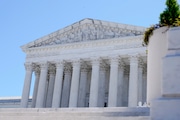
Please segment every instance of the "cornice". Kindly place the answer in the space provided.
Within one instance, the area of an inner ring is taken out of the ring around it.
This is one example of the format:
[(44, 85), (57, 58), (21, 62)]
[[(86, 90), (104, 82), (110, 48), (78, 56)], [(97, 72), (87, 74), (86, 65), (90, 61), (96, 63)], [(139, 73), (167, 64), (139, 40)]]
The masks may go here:
[[(91, 41), (76, 43), (69, 44), (57, 45), (48, 46), (42, 47), (32, 48), (28, 48), (24, 49), (24, 52), (29, 56), (35, 55), (36, 54), (43, 55), (43, 53), (46, 53), (47, 56), (51, 55), (53, 55), (54, 56), (59, 54), (59, 52), (57, 51), (68, 50), (77, 49), (92, 48), (96, 47), (113, 46), (113, 49), (121, 49), (138, 48), (143, 47), (142, 45), (142, 41), (143, 37), (141, 34), (140, 36), (126, 37), (110, 39), (105, 40)], [(49, 52), (49, 55), (48, 54)]]

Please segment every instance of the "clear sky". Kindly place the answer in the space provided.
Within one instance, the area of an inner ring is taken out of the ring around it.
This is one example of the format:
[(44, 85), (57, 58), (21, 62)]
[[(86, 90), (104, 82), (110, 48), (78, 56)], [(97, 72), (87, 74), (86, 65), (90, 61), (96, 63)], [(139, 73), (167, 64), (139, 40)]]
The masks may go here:
[(67, 26), (82, 19), (86, 18), (90, 18), (121, 23), (130, 24), (139, 26), (143, 26), (147, 27), (153, 24), (158, 23), (159, 19), (159, 14), (164, 10), (165, 6), (165, 0), (1, 0), (0, 5), (0, 39), (1, 43), (0, 52), (0, 97), (7, 96), (21, 96), (24, 81), (25, 73), (24, 65), (25, 57), (25, 52), (24, 54), (20, 47), (21, 46), (45, 35)]

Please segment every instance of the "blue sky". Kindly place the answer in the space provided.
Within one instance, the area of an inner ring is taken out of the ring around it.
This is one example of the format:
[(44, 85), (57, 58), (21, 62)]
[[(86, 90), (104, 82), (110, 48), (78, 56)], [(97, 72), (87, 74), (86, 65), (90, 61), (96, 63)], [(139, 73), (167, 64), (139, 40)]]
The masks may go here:
[(115, 22), (147, 27), (153, 24), (158, 23), (159, 19), (159, 14), (164, 10), (165, 6), (165, 0), (1, 0), (0, 5), (0, 39), (1, 43), (0, 52), (1, 57), (0, 60), (0, 97), (7, 96), (21, 96), (24, 80), (25, 74), (24, 63), (25, 59), (25, 55), (19, 47), (45, 35), (67, 26), (82, 19), (87, 18), (99, 19), (102, 20)]

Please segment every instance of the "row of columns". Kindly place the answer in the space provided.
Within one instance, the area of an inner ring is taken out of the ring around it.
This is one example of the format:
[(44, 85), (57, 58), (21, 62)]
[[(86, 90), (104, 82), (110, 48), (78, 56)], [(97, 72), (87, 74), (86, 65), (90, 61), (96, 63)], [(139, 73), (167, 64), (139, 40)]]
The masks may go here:
[[(59, 108), (61, 103), (62, 107), (71, 107), (84, 106), (85, 102), (86, 90), (86, 85), (88, 76), (87, 75), (87, 69), (81, 66), (81, 62), (79, 60), (71, 62), (73, 67), (72, 74), (72, 81), (71, 78), (71, 66), (64, 66), (64, 62), (62, 61), (55, 63), (55, 68), (52, 68), (49, 73), (49, 82), (48, 87), (46, 82), (47, 78), (48, 69), (50, 69), (48, 63), (40, 63), (40, 70), (35, 70), (35, 75), (36, 77), (34, 89), (32, 103), (32, 107), (42, 108), (45, 103), (47, 107)], [(103, 99), (98, 98), (105, 98), (105, 92), (103, 84), (105, 84), (106, 70), (106, 66), (101, 63), (99, 58), (93, 59), (91, 63), (92, 68), (89, 103), (89, 107), (96, 107), (100, 104), (104, 104)], [(114, 107), (121, 106), (122, 102), (122, 98), (117, 98), (122, 96), (122, 90), (123, 76), (124, 72), (123, 63), (118, 59), (120, 58), (116, 56), (110, 59), (110, 69), (109, 90), (108, 103), (108, 107)], [(138, 62), (139, 60), (137, 56), (130, 56), (130, 68), (129, 83), (128, 106), (133, 107), (137, 106), (138, 100), (142, 100), (142, 95), (138, 95), (138, 93), (142, 92), (138, 86), (138, 84), (142, 79), (142, 68), (137, 67), (139, 66)], [(26, 73), (23, 91), (21, 103), (21, 107), (27, 107), (28, 103), (30, 88), (33, 69), (32, 64), (26, 64), (25, 65), (26, 69)], [(64, 79), (64, 84), (62, 88), (63, 79)], [(46, 90), (47, 93), (45, 97)], [(78, 102), (78, 97), (80, 98)], [(99, 106), (105, 106), (101, 105)], [(64, 76), (63, 74), (64, 71)]]

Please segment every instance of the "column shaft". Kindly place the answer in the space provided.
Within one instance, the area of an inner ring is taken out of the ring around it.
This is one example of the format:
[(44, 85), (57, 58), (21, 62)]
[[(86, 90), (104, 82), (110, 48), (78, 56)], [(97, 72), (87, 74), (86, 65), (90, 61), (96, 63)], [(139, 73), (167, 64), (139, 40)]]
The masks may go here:
[(63, 75), (63, 70), (64, 66), (62, 62), (58, 63), (56, 65), (56, 75), (55, 80), (54, 91), (53, 96), (52, 107), (55, 108), (59, 108), (60, 106), (61, 97), (62, 93), (61, 95), (62, 91), (62, 87)]
[(69, 66), (65, 66), (65, 71), (64, 80), (63, 87), (62, 96), (61, 107), (68, 107), (69, 105), (69, 99), (70, 93), (71, 79), (71, 67)]
[(33, 92), (32, 103), (31, 107), (34, 108), (36, 104), (37, 95), (39, 82), (40, 74), (39, 68), (37, 67), (36, 66), (35, 75), (35, 81), (34, 88)]
[(47, 78), (48, 64), (47, 63), (43, 63), (39, 66), (41, 67), (40, 78), (39, 82), (38, 91), (36, 103), (36, 108), (42, 108), (44, 104), (44, 100), (46, 85)]
[(143, 73), (143, 69), (142, 66), (143, 68), (142, 64), (140, 64), (138, 70), (138, 102), (143, 102), (143, 78), (142, 77)]
[(33, 69), (31, 64), (25, 64), (26, 72), (24, 83), (23, 91), (22, 96), (21, 103), (21, 107), (26, 108), (28, 107), (28, 102), (30, 90), (31, 83), (32, 75), (33, 70), (31, 69)]
[(117, 107), (117, 99), (118, 85), (118, 60), (117, 58), (113, 58), (112, 60), (111, 58), (110, 73), (110, 77), (109, 90), (108, 103), (108, 107)]
[(99, 95), (98, 102), (98, 107), (104, 107), (105, 101), (105, 88), (106, 74), (106, 66), (105, 65), (101, 65), (100, 69), (100, 73), (98, 74), (100, 74), (99, 81), (99, 94), (98, 97)]
[(138, 103), (138, 58), (135, 56), (131, 56), (130, 61), (130, 69), (129, 84), (129, 90), (128, 105), (130, 107), (136, 107)]
[(52, 107), (52, 101), (54, 88), (55, 76), (55, 66), (50, 66), (49, 73), (49, 81), (47, 94), (46, 107)]
[(143, 80), (143, 87), (142, 88), (143, 92), (141, 93), (143, 93), (142, 98), (142, 102), (143, 104), (147, 102), (147, 98), (146, 100), (147, 96), (147, 71), (146, 70), (148, 69), (144, 69)]
[(123, 105), (123, 96), (124, 92), (123, 94), (123, 89), (124, 83), (123, 85), (124, 79), (124, 65), (121, 63), (120, 62), (118, 74), (119, 75), (118, 78), (118, 87), (117, 100), (117, 105), (118, 107), (122, 107)]
[(99, 59), (97, 59), (93, 61), (92, 64), (92, 74), (91, 79), (90, 94), (89, 103), (89, 107), (97, 107), (98, 105), (98, 94), (99, 80)]
[(80, 69), (80, 61), (75, 61), (73, 64), (73, 68), (72, 81), (71, 85), (70, 96), (69, 107), (77, 107), (78, 97), (79, 87), (79, 83)]
[(86, 67), (82, 67), (84, 68), (81, 68), (80, 80), (79, 93), (78, 103), (78, 107), (85, 107), (86, 98), (87, 80), (88, 75), (87, 74), (88, 72)]
[(44, 101), (43, 107), (46, 107), (47, 96), (49, 83), (48, 76), (47, 74), (46, 86), (45, 84), (45, 87), (44, 98), (43, 102)]

